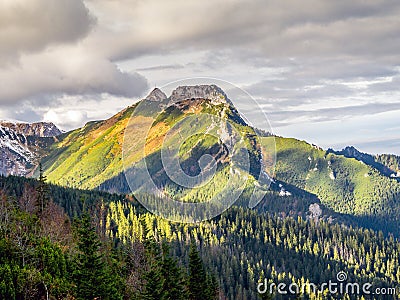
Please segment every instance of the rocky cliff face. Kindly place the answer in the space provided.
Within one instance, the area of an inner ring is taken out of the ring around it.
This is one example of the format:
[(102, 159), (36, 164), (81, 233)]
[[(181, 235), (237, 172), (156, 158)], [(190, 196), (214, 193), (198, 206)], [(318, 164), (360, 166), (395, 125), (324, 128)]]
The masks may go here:
[(31, 174), (37, 166), (39, 158), (45, 151), (46, 146), (53, 142), (53, 137), (63, 133), (52, 123), (40, 122), (31, 124), (27, 123), (15, 123), (2, 121), (4, 122), (0, 122), (0, 174), (5, 175), (18, 175), (27, 176)]
[(145, 99), (149, 100), (150, 101), (161, 101), (167, 99), (167, 97), (164, 92), (157, 88), (155, 88)]
[(0, 122), (0, 126), (8, 128), (16, 133), (25, 135), (26, 136), (47, 137), (51, 137), (56, 136), (62, 133), (60, 129), (54, 124), (50, 122), (23, 123), (15, 123), (4, 121)]
[(194, 86), (180, 86), (173, 91), (170, 97), (170, 104), (173, 104), (183, 100), (190, 99), (207, 99), (211, 101), (211, 103), (216, 105), (221, 104), (232, 104), (225, 93), (222, 89), (215, 85), (196, 85)]

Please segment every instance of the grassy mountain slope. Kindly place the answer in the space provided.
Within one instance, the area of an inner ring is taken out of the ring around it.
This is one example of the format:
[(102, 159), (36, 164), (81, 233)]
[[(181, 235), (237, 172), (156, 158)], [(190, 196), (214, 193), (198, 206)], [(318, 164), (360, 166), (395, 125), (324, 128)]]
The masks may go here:
[(304, 190), (317, 195), (323, 204), (337, 212), (359, 216), (375, 216), (386, 219), (398, 226), (400, 218), (400, 184), (395, 180), (381, 175), (379, 171), (355, 159), (327, 152), (306, 142), (287, 138), (275, 138), (277, 151), (276, 178)]
[[(261, 166), (259, 162), (261, 153), (267, 161), (271, 160), (263, 149), (276, 143), (277, 161), (274, 178), (276, 182), (268, 196), (259, 206), (266, 210), (283, 213), (287, 215), (306, 215), (309, 204), (321, 202), (323, 209), (345, 215), (355, 216), (371, 223), (375, 223), (386, 232), (394, 232), (400, 221), (400, 184), (395, 180), (382, 175), (377, 169), (358, 160), (330, 151), (325, 151), (318, 147), (296, 139), (266, 136), (261, 137), (261, 143), (257, 140), (254, 129), (246, 125), (234, 108), (226, 103), (214, 104), (207, 99), (187, 99), (178, 101), (172, 106), (166, 107), (167, 99), (145, 102), (139, 113), (133, 116), (133, 120), (128, 121), (137, 105), (131, 106), (105, 121), (90, 122), (80, 129), (61, 135), (58, 143), (53, 144), (49, 155), (43, 160), (45, 172), (50, 182), (65, 186), (92, 189), (98, 188), (109, 191), (130, 193), (123, 173), (122, 152), (124, 133), (129, 123), (133, 128), (133, 134), (127, 142), (130, 150), (124, 158), (132, 165), (142, 160), (142, 141), (146, 140), (145, 149), (147, 165), (151, 170), (153, 180), (172, 196), (178, 197), (184, 201), (205, 201), (220, 191), (227, 182), (230, 162), (222, 145), (206, 131), (211, 129), (200, 122), (182, 128), (182, 134), (197, 126), (201, 134), (186, 140), (179, 150), (179, 161), (186, 173), (192, 176), (197, 175), (199, 171), (198, 159), (205, 153), (214, 157), (218, 161), (216, 179), (209, 184), (197, 189), (185, 189), (168, 179), (161, 163), (160, 147), (169, 147), (179, 142), (179, 138), (176, 133), (163, 145), (167, 133), (179, 122), (187, 117), (205, 113), (229, 120), (234, 128), (239, 132), (250, 157), (250, 173), (248, 187), (252, 186)], [(159, 109), (161, 105), (166, 109), (154, 119), (151, 116), (153, 111)], [(247, 190), (241, 200), (245, 203), (250, 194)], [(216, 123), (210, 127), (220, 128), (222, 124)], [(145, 130), (150, 124), (151, 128), (147, 136)], [(271, 174), (270, 166), (266, 165), (267, 172)]]
[(96, 187), (107, 179), (112, 177), (122, 171), (121, 154), (121, 150), (123, 139), (123, 135), (125, 128), (134, 106), (130, 106), (108, 120), (102, 121), (89, 122), (82, 128), (66, 133), (59, 137), (60, 141), (52, 145), (49, 155), (45, 157), (42, 162), (47, 175), (50, 182), (65, 186), (87, 189), (91, 189)]
[[(111, 179), (123, 171), (122, 158), (122, 147), (125, 130), (135, 106), (132, 106), (109, 119), (105, 121), (87, 123), (83, 128), (72, 131), (60, 137), (61, 141), (53, 145), (50, 153), (43, 161), (45, 172), (50, 182), (62, 185), (87, 189), (96, 188), (107, 180)], [(159, 162), (161, 146), (168, 147), (178, 142), (178, 136), (173, 137), (163, 146), (163, 139), (173, 126), (186, 116), (206, 113), (211, 115), (218, 116), (224, 114), (221, 119), (229, 119), (230, 123), (237, 127), (236, 130), (242, 134), (244, 143), (249, 150), (251, 172), (255, 174), (259, 171), (259, 150), (254, 140), (254, 130), (246, 125), (234, 109), (223, 104), (213, 106), (208, 99), (200, 99), (195, 102), (189, 100), (179, 102), (177, 106), (170, 106), (155, 119), (146, 116), (147, 112), (152, 107), (147, 107), (138, 115), (133, 116), (130, 124), (134, 124), (133, 134), (129, 134), (129, 151), (124, 158), (130, 164), (134, 164), (142, 158), (142, 149), (139, 141), (146, 139), (145, 153), (148, 161), (147, 165), (151, 167), (155, 173), (163, 171)], [(200, 124), (196, 124), (198, 132), (203, 132), (200, 143), (195, 139), (189, 140), (179, 149), (181, 163), (188, 173), (196, 174), (199, 170), (197, 163), (199, 157), (206, 153), (214, 156), (219, 162), (221, 171), (227, 164), (225, 150), (221, 148), (218, 140), (207, 134), (208, 126)], [(147, 136), (143, 130), (149, 124), (153, 124)], [(217, 130), (219, 125), (215, 124), (213, 130)], [(157, 174), (160, 179), (163, 174)], [(190, 127), (185, 128), (190, 132)]]

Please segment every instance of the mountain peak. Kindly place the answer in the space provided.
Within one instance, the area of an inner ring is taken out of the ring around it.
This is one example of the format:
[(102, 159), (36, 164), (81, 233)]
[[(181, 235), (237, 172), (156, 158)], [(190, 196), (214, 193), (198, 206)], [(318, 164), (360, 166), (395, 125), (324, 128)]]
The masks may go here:
[(192, 99), (210, 99), (211, 103), (216, 105), (224, 103), (227, 104), (231, 104), (231, 102), (228, 98), (224, 91), (219, 87), (213, 84), (211, 85), (204, 85), (184, 86), (180, 86), (175, 89), (172, 93), (170, 97), (170, 103), (175, 103), (183, 100)]
[(161, 101), (166, 99), (167, 97), (164, 92), (163, 92), (158, 88), (154, 88), (150, 93), (145, 99), (151, 101)]

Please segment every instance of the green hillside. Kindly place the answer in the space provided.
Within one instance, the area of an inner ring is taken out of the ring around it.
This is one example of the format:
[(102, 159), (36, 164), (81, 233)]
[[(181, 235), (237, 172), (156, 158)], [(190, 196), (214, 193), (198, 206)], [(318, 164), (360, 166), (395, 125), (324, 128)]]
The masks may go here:
[(383, 176), (375, 169), (355, 159), (329, 153), (315, 146), (299, 140), (279, 137), (275, 138), (277, 151), (276, 178), (282, 181), (317, 195), (323, 204), (337, 212), (359, 216), (378, 216), (399, 224), (400, 216), (400, 184), (395, 180)]
[(131, 106), (109, 119), (104, 121), (89, 122), (83, 127), (64, 134), (60, 137), (60, 141), (52, 145), (48, 155), (43, 159), (42, 163), (49, 181), (60, 185), (85, 189), (93, 189), (106, 180), (116, 175), (122, 171), (121, 150), (123, 139), (123, 134), (128, 120), (135, 106)]
[[(168, 142), (163, 143), (165, 136), (173, 126), (188, 116), (201, 116), (205, 114), (216, 116), (222, 120), (227, 120), (236, 127), (235, 131), (240, 133), (242, 140), (240, 141), (248, 151), (250, 162), (250, 171), (255, 177), (259, 171), (259, 149), (255, 140), (255, 133), (253, 129), (245, 124), (233, 109), (224, 104), (216, 105), (211, 105), (209, 100), (203, 99), (194, 103), (189, 100), (180, 102), (178, 106), (170, 106), (155, 119), (148, 116), (148, 112), (155, 108), (147, 106), (141, 108), (140, 112), (132, 115), (137, 105), (132, 106), (109, 119), (104, 121), (90, 122), (83, 127), (63, 135), (60, 141), (51, 146), (50, 154), (43, 160), (44, 171), (50, 182), (65, 186), (93, 189), (98, 187), (103, 183), (119, 174), (123, 171), (122, 152), (124, 133), (129, 121), (135, 127), (133, 133), (129, 135), (129, 152), (124, 156), (125, 164), (134, 164), (142, 159), (142, 149), (139, 145), (142, 140), (146, 141), (145, 149), (147, 164), (151, 169), (153, 173), (163, 172), (160, 160), (160, 149), (170, 147), (179, 142), (179, 135), (173, 136)], [(210, 154), (218, 160), (218, 170), (222, 171), (229, 164), (226, 153), (217, 139), (210, 134), (211, 129), (200, 120), (190, 126), (184, 127), (180, 135), (190, 132), (195, 125), (200, 135), (188, 139), (179, 150), (179, 159), (189, 175), (193, 175), (199, 171), (196, 165), (199, 158), (204, 154)], [(165, 174), (157, 175), (164, 185), (171, 185), (170, 189), (179, 189), (171, 182), (164, 183)], [(152, 123), (151, 129), (146, 137), (145, 127)], [(212, 130), (216, 132), (220, 128), (216, 124)], [(222, 177), (217, 184), (224, 184)], [(211, 189), (218, 190), (218, 186)]]
[[(52, 144), (48, 154), (42, 161), (49, 182), (64, 186), (85, 189), (98, 189), (122, 193), (131, 193), (123, 171), (122, 150), (124, 143), (128, 144), (129, 151), (124, 154), (124, 164), (133, 165), (145, 162), (152, 175), (152, 180), (170, 196), (188, 202), (198, 202), (207, 201), (223, 190), (228, 183), (230, 160), (224, 147), (216, 138), (209, 134), (211, 130), (218, 130), (224, 125), (217, 122), (210, 127), (205, 125), (199, 117), (203, 114), (208, 114), (230, 122), (232, 129), (238, 132), (250, 161), (249, 172), (238, 176), (247, 179), (245, 191), (237, 204), (247, 206), (253, 185), (259, 174), (262, 166), (275, 180), (265, 198), (258, 207), (258, 211), (268, 211), (285, 215), (306, 216), (310, 204), (319, 203), (328, 217), (352, 216), (355, 224), (398, 234), (400, 218), (400, 185), (395, 179), (385, 176), (375, 168), (356, 159), (344, 156), (295, 139), (269, 136), (265, 134), (258, 138), (254, 129), (246, 125), (234, 107), (227, 103), (213, 104), (209, 99), (184, 99), (167, 108), (167, 99), (148, 101), (131, 106), (105, 121), (89, 122), (82, 128), (63, 134), (57, 143)], [(191, 189), (183, 188), (169, 179), (161, 162), (161, 148), (169, 148), (180, 143), (180, 136), (190, 133), (194, 128), (199, 133), (186, 139), (175, 155), (183, 169), (190, 176), (196, 176), (200, 170), (198, 163), (200, 157), (205, 154), (211, 155), (217, 162), (215, 179), (200, 188)], [(394, 169), (397, 161), (394, 156), (382, 156), (379, 160)], [(188, 119), (192, 120), (181, 127), (179, 133), (170, 134), (175, 125)], [(274, 158), (270, 149), (276, 148), (277, 162), (274, 170), (267, 162), (273, 162)], [(124, 140), (124, 133), (129, 125), (129, 140)], [(261, 166), (260, 161), (261, 154), (267, 163)], [(134, 183), (139, 189), (142, 183), (138, 181)], [(143, 142), (145, 152), (147, 156), (143, 158)], [(158, 111), (157, 118), (151, 116)], [(230, 179), (232, 184), (237, 181)], [(136, 110), (140, 104), (140, 111)], [(245, 163), (242, 170), (246, 170)]]

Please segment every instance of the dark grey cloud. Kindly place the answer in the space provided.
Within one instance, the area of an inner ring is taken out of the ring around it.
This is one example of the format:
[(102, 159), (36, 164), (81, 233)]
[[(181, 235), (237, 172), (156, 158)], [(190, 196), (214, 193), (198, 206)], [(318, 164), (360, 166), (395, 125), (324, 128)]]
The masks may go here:
[[(79, 64), (88, 69), (77, 70), (81, 76), (95, 80), (93, 84), (74, 82), (78, 87), (74, 92), (67, 82), (71, 74), (65, 74), (64, 70), (53, 70), (56, 80), (46, 80), (48, 88), (36, 88), (45, 94), (56, 90), (67, 93), (80, 92), (108, 92), (125, 95), (134, 95), (124, 82), (136, 79), (108, 66), (104, 77), (112, 77), (111, 82), (121, 80), (122, 84), (106, 84), (94, 75), (104, 73), (102, 66), (108, 63), (113, 64), (116, 60), (133, 58), (151, 53), (158, 55), (167, 52), (207, 49), (210, 54), (205, 60), (204, 68), (215, 69), (240, 62), (259, 67), (276, 67), (292, 58), (288, 65), (294, 74), (286, 79), (303, 78), (311, 83), (310, 78), (339, 78), (389, 75), (393, 72), (391, 67), (399, 52), (400, 40), (398, 36), (400, 3), (394, 0), (378, 1), (366, 0), (325, 2), (315, 0), (275, 2), (258, 0), (247, 2), (225, 1), (220, 5), (215, 1), (192, 2), (179, 0), (172, 3), (154, 0), (144, 2), (124, 0), (87, 0), (84, 5), (82, 0), (33, 0), (26, 4), (19, 0), (4, 3), (2, 23), (7, 24), (1, 32), (3, 53), (23, 53), (40, 50), (54, 44), (69, 43), (84, 38), (74, 49), (62, 48), (58, 56), (43, 55), (51, 64), (58, 59), (78, 58)], [(22, 72), (28, 72), (39, 67), (28, 58), (21, 62)], [(144, 67), (145, 71), (180, 68), (182, 64)], [(24, 93), (4, 92), (18, 97), (27, 97)], [(89, 32), (94, 20), (98, 20), (95, 27)], [(34, 30), (24, 30), (34, 23)], [(97, 57), (99, 67), (92, 63)], [(371, 55), (378, 61), (371, 60)], [(26, 94), (30, 93), (29, 85)], [(73, 59), (73, 65), (78, 61)], [(46, 64), (42, 59), (41, 64)]]
[(376, 0), (334, 1), (304, 0), (275, 1), (254, 0), (250, 1), (203, 1), (199, 2), (179, 0), (172, 2), (156, 0), (134, 2), (127, 0), (90, 0), (86, 3), (99, 20), (100, 28), (92, 40), (97, 43), (102, 40), (109, 45), (103, 51), (117, 60), (137, 57), (139, 55), (161, 49), (167, 51), (187, 49), (189, 51), (202, 49), (211, 50), (233, 50), (237, 56), (251, 48), (259, 56), (271, 58), (298, 57), (359, 56), (397, 56), (400, 45), (399, 37), (397, 33), (400, 23), (398, 16), (400, 9), (400, 3), (395, 0), (374, 1)]
[(43, 50), (47, 47), (55, 44), (72, 42), (82, 38), (87, 35), (95, 20), (90, 14), (82, 0), (32, 0), (28, 1), (18, 0), (5, 0), (0, 3), (0, 64), (7, 64), (11, 63), (18, 58), (20, 54)]
[[(210, 15), (202, 30), (195, 31), (193, 36), (187, 39), (183, 39), (183, 42), (207, 47), (220, 45), (240, 48), (241, 46), (257, 49), (266, 57), (282, 57), (289, 56), (298, 57), (327, 56), (332, 55), (369, 56), (393, 54), (400, 47), (397, 29), (400, 21), (398, 17), (399, 7), (398, 1), (300, 1), (273, 2), (269, 1), (252, 1), (225, 5), (218, 10), (221, 14), (215, 13)], [(230, 17), (221, 18), (222, 15)]]
[[(85, 57), (77, 63), (72, 59), (62, 59), (63, 52), (47, 54), (43, 57), (32, 57), (26, 65), (7, 68), (0, 71), (0, 103), (6, 105), (31, 99), (53, 99), (47, 95), (67, 94), (71, 95), (88, 94), (96, 94), (107, 93), (122, 96), (133, 97), (140, 96), (147, 88), (147, 80), (142, 76), (137, 73), (127, 73), (120, 70), (112, 63), (96, 56), (90, 57)], [(41, 64), (48, 57), (54, 63), (50, 65)], [(56, 61), (56, 57), (60, 57), (60, 60)], [(38, 100), (37, 104), (41, 104)]]
[(98, 25), (95, 17), (86, 6), (83, 0), (34, 0), (30, 1), (16, 0), (6, 0), (0, 3), (0, 106), (3, 111), (10, 111), (15, 107), (24, 108), (26, 112), (18, 114), (14, 109), (14, 118), (25, 117), (31, 106), (37, 110), (54, 106), (59, 95), (95, 95), (104, 93), (124, 97), (138, 97), (147, 89), (147, 80), (138, 73), (122, 71), (109, 57), (103, 55), (100, 50), (105, 45), (99, 44), (95, 50), (86, 42)]

